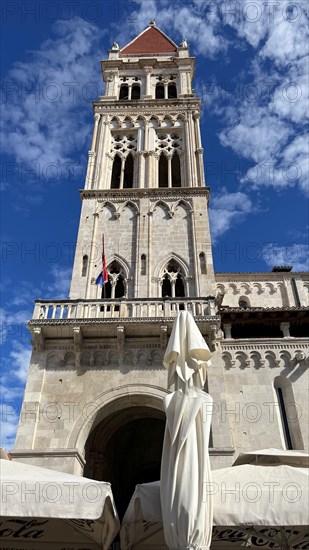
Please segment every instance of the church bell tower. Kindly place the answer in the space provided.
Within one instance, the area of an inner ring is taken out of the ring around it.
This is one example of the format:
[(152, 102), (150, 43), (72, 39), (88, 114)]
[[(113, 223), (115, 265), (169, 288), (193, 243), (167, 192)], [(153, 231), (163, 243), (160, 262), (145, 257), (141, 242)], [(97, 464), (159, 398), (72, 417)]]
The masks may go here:
[(151, 298), (208, 296), (214, 294), (214, 279), (207, 209), (209, 192), (205, 185), (203, 163), (203, 152), (200, 134), (200, 103), (191, 87), (194, 74), (194, 59), (190, 57), (187, 42), (183, 41), (179, 47), (151, 22), (149, 27), (121, 50), (116, 42), (109, 53), (109, 58), (101, 63), (103, 77), (106, 83), (106, 94), (93, 104), (95, 122), (85, 187), (82, 196), (83, 205), (70, 295), (71, 299), (101, 299), (101, 289), (94, 285), (101, 266), (101, 235), (104, 234), (106, 259), (109, 269), (109, 281), (103, 293), (104, 298), (147, 299)]
[[(101, 62), (102, 75), (106, 85), (105, 95), (93, 102), (94, 126), (85, 186), (81, 192), (82, 206), (69, 300), (36, 300), (33, 318), (29, 323), (32, 339), (33, 351), (15, 448), (12, 454), (15, 459), (111, 482), (119, 513), (123, 513), (136, 484), (159, 479), (164, 425), (163, 398), (167, 392), (167, 374), (161, 363), (175, 316), (181, 310), (190, 310), (213, 353), (212, 365), (209, 370), (208, 389), (218, 404), (222, 400), (224, 383), (219, 344), (220, 322), (215, 301), (215, 286), (208, 216), (209, 189), (205, 186), (200, 124), (201, 102), (192, 89), (195, 61), (185, 40), (178, 46), (151, 22), (148, 28), (122, 49), (114, 42), (107, 59)], [(228, 424), (219, 425), (219, 418), (214, 418), (212, 445), (222, 460), (231, 446)], [(102, 287), (95, 283), (102, 269), (102, 235), (109, 281)]]

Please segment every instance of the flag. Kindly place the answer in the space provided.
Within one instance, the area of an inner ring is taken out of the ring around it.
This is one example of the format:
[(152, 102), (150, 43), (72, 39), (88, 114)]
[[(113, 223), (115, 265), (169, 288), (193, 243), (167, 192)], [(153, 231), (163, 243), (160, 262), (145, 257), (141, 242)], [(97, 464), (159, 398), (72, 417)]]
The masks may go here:
[(102, 270), (98, 277), (97, 276), (96, 283), (97, 285), (104, 286), (108, 281), (109, 280), (108, 275), (106, 263), (105, 253), (104, 246), (104, 235), (102, 235)]

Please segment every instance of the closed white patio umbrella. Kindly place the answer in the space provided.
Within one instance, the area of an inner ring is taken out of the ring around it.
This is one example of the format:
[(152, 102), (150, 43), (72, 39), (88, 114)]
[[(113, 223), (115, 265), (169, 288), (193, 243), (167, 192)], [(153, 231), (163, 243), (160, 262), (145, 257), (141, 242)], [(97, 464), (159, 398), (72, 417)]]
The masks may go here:
[(70, 549), (97, 550), (108, 549), (119, 529), (119, 521), (113, 498), (110, 484), (18, 462), (6, 460), (0, 460), (0, 478), (1, 484), (0, 503), (0, 548), (34, 550), (43, 548), (50, 550)]
[(207, 550), (210, 546), (212, 527), (212, 495), (203, 493), (204, 483), (210, 481), (210, 467), (208, 449), (212, 400), (210, 396), (203, 390), (206, 378), (206, 367), (211, 355), (208, 347), (190, 313), (183, 311), (176, 317), (164, 358), (164, 364), (168, 370), (168, 386), (175, 384), (175, 391), (167, 396), (164, 400), (166, 415), (166, 426), (163, 445), (161, 468), (161, 500), (164, 534), (167, 545), (170, 549), (194, 549)]

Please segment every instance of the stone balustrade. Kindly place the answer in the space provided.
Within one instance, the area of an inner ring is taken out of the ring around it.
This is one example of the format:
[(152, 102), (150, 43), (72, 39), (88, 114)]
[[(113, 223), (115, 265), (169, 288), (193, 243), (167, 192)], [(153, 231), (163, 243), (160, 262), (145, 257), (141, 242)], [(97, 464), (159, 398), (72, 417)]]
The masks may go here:
[(32, 320), (47, 320), (60, 319), (64, 320), (77, 319), (98, 319), (129, 318), (133, 319), (148, 318), (166, 318), (175, 317), (182, 310), (188, 311), (195, 317), (216, 315), (216, 308), (213, 297), (207, 298), (174, 298), (166, 299), (156, 298), (152, 299), (114, 300), (75, 300), (67, 301), (63, 300), (55, 301), (40, 300), (36, 301)]

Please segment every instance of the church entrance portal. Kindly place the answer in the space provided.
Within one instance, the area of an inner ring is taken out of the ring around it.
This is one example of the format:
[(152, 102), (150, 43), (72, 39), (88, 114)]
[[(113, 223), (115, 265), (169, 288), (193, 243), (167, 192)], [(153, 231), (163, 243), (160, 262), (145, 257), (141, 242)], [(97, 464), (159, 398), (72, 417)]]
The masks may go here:
[(89, 435), (86, 445), (86, 463), (84, 476), (101, 481), (107, 481), (111, 483), (116, 505), (120, 518), (123, 517), (136, 484), (159, 480), (163, 440), (165, 424), (165, 414), (161, 411), (147, 406), (135, 406), (120, 410), (111, 414), (97, 425)]

